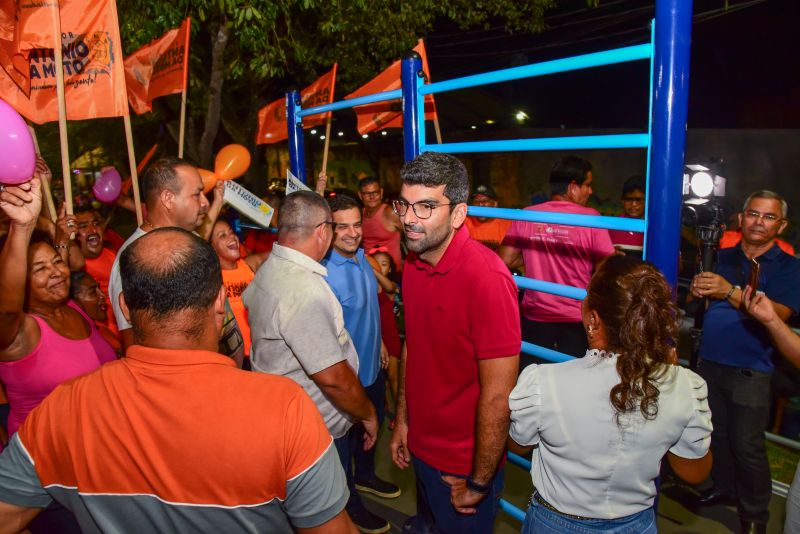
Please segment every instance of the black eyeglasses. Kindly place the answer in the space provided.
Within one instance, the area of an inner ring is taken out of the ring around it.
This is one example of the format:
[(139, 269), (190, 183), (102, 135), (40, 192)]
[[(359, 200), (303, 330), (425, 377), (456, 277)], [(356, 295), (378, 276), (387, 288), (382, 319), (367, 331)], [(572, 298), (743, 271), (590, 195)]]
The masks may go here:
[(392, 205), (393, 211), (399, 216), (405, 216), (408, 211), (408, 208), (411, 207), (415, 215), (420, 219), (426, 219), (431, 218), (433, 210), (439, 207), (452, 205), (452, 203), (435, 204), (429, 201), (425, 201), (414, 203), (409, 203), (403, 200), (393, 200)]

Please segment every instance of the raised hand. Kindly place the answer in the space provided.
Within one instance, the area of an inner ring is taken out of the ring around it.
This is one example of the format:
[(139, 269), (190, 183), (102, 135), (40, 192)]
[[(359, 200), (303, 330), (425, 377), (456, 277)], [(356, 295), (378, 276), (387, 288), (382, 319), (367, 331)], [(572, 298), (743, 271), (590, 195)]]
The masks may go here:
[(34, 177), (30, 181), (15, 185), (8, 185), (0, 184), (0, 207), (7, 216), (12, 224), (23, 226), (35, 226), (39, 214), (42, 206), (42, 200), (41, 183), (39, 177)]

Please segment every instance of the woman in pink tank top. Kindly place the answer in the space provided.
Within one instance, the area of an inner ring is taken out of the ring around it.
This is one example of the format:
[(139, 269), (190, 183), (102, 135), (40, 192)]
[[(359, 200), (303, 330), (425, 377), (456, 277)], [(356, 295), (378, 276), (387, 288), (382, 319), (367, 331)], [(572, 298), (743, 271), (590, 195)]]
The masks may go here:
[(375, 177), (367, 177), (359, 181), (359, 196), (364, 206), (362, 224), (363, 233), (362, 242), (362, 247), (366, 250), (382, 246), (386, 247), (398, 270), (402, 270), (402, 263), (400, 242), (402, 226), (398, 217), (387, 204), (383, 202), (383, 190)]
[(11, 409), (9, 420), (9, 435), (16, 431), (27, 415), (60, 383), (96, 369), (101, 365), (116, 358), (114, 350), (103, 338), (90, 318), (69, 299), (70, 272), (63, 258), (49, 241), (49, 237), (33, 230), (41, 207), (40, 179), (34, 178), (29, 182), (16, 186), (4, 186), (0, 192), (0, 207), (10, 219), (9, 229), (0, 249), (0, 338), (0, 380), (5, 386)]

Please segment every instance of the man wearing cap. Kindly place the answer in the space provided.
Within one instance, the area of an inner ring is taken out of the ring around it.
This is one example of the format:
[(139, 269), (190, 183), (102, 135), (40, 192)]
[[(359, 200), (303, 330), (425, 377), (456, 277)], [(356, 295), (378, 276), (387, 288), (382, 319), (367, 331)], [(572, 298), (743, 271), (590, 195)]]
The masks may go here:
[[(506, 219), (501, 219), (470, 216), (466, 218), (465, 223), (471, 237), (477, 241), (496, 251), (502, 243), (507, 232), (513, 221)], [(471, 197), (471, 204), (475, 206), (484, 207), (498, 207), (497, 194), (491, 185), (478, 185)]]

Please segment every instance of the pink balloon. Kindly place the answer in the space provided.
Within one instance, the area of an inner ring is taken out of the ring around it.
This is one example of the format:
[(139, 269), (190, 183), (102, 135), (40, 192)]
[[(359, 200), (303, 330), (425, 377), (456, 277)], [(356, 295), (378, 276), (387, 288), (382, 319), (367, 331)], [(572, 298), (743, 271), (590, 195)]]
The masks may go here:
[(113, 167), (105, 167), (102, 171), (99, 177), (96, 178), (93, 188), (93, 193), (97, 200), (107, 204), (113, 204), (117, 200), (121, 193), (122, 180), (118, 171)]
[(8, 103), (0, 99), (0, 183), (13, 185), (22, 183), (31, 179), (35, 172), (36, 156), (32, 137), (25, 121)]

